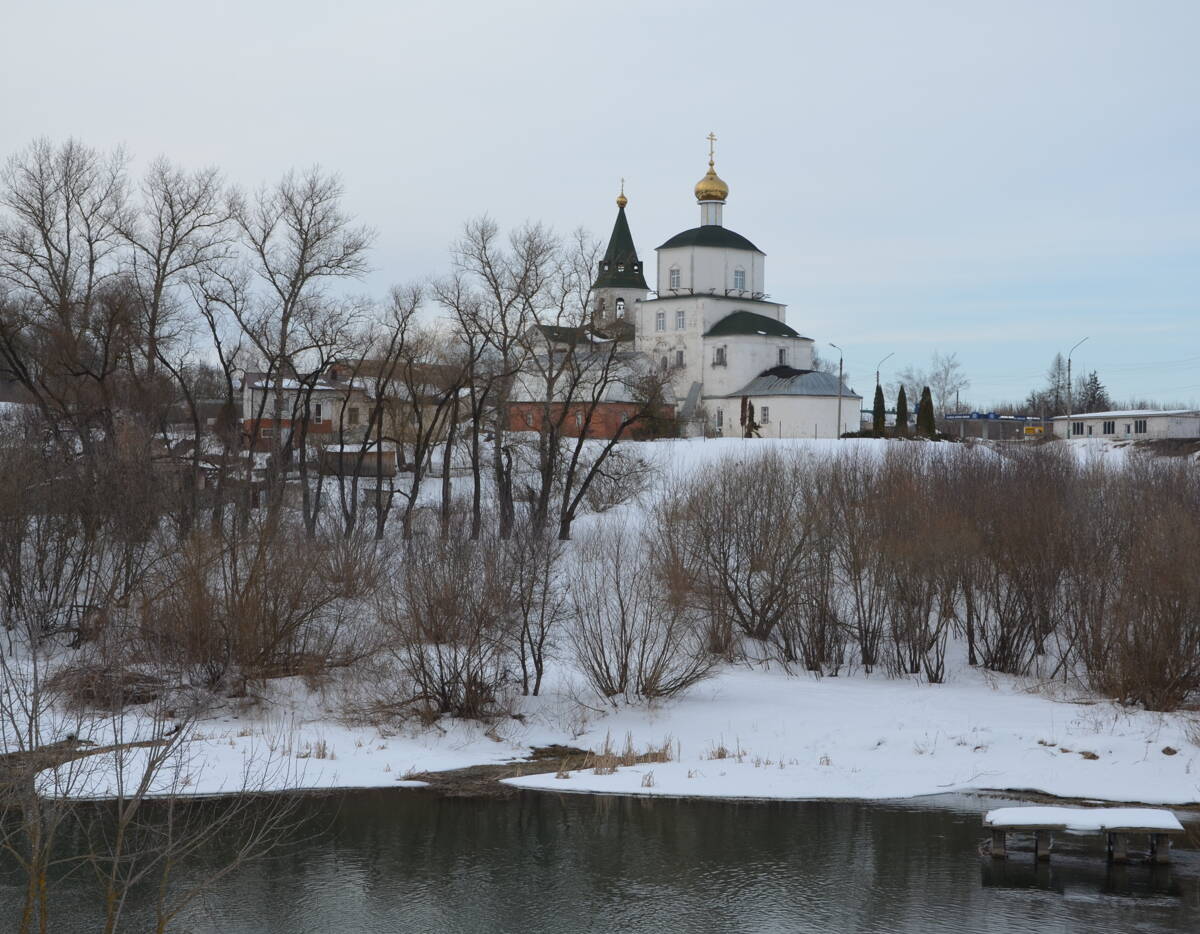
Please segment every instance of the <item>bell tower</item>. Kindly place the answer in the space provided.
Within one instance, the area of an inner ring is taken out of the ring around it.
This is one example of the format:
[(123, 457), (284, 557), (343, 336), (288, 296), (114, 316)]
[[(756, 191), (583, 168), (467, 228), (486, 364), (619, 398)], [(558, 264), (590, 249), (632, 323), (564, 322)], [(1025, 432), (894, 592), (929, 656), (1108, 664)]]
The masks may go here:
[(592, 317), (593, 327), (602, 332), (608, 331), (618, 338), (632, 337), (636, 313), (635, 304), (645, 299), (649, 291), (644, 275), (643, 266), (636, 252), (625, 211), (628, 200), (624, 193), (624, 179), (622, 179), (620, 193), (616, 201), (618, 212), (605, 254), (600, 261), (593, 287), (593, 301)]

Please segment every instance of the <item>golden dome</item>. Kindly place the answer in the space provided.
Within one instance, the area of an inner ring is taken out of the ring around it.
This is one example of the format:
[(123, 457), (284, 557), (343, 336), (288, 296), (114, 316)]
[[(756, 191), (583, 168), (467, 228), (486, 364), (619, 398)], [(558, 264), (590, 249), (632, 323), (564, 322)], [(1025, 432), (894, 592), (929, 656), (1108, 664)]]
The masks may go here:
[(620, 194), (616, 200), (617, 205), (621, 210), (628, 204), (628, 200), (624, 193), (624, 180), (622, 177), (621, 182)]
[(729, 189), (728, 185), (716, 174), (713, 161), (710, 157), (708, 170), (704, 177), (697, 183), (694, 190), (697, 200), (701, 202), (708, 201), (723, 201), (727, 200)]

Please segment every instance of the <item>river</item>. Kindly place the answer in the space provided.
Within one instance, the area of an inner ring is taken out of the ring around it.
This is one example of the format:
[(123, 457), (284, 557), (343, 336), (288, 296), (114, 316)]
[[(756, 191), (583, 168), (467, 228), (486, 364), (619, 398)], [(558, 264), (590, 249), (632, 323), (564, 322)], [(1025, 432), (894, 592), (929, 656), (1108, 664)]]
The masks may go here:
[[(1050, 865), (1035, 866), (1028, 848), (999, 863), (980, 853), (982, 810), (1012, 801), (959, 796), (903, 802), (792, 802), (752, 803), (524, 794), (503, 800), (447, 798), (420, 791), (383, 789), (305, 799), (305, 838), (244, 869), (203, 904), (195, 904), (179, 930), (203, 934), (504, 932), (570, 934), (574, 932), (922, 932), (1194, 932), (1200, 929), (1200, 851), (1190, 848), (1200, 836), (1196, 822), (1169, 867), (1107, 866), (1098, 838), (1059, 838)], [(66, 881), (76, 926), (54, 926), (66, 932), (95, 930), (85, 881)], [(0, 909), (15, 896), (11, 888), (0, 889)]]

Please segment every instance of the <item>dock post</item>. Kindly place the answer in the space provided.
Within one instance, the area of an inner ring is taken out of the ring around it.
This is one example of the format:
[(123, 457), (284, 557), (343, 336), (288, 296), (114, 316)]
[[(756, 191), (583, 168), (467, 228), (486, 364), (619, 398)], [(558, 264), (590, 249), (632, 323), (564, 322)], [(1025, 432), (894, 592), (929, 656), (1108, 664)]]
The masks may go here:
[(1150, 834), (1150, 862), (1153, 864), (1166, 864), (1170, 862), (1170, 839), (1168, 834), (1162, 833)]
[(1004, 830), (1000, 829), (992, 829), (991, 855), (993, 859), (1005, 859), (1007, 855), (1006, 850), (1006, 834)]
[(1128, 862), (1127, 845), (1124, 833), (1109, 832), (1108, 835), (1108, 855), (1111, 862), (1122, 864)]
[(1035, 837), (1035, 857), (1036, 861), (1049, 861), (1050, 857), (1051, 836), (1049, 831), (1041, 830), (1037, 830)]

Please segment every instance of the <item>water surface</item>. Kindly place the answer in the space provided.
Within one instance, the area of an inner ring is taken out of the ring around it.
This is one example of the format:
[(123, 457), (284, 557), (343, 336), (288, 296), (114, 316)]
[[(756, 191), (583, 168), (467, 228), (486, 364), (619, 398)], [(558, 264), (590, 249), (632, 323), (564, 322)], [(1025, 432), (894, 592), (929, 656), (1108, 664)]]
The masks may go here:
[[(1018, 852), (1002, 863), (980, 855), (982, 810), (1005, 802), (968, 797), (891, 803), (807, 802), (747, 803), (525, 794), (506, 800), (441, 798), (421, 791), (355, 791), (305, 801), (310, 839), (243, 871), (179, 927), (197, 934), (299, 934), (303, 932), (519, 932), (525, 934), (584, 932), (967, 932), (1194, 932), (1200, 930), (1200, 851), (1179, 847), (1170, 867), (1108, 867), (1098, 838), (1059, 839), (1051, 864), (1035, 866), (1030, 851)], [(88, 914), (84, 881), (73, 884), (80, 920)], [(63, 931), (96, 929), (83, 921)]]

